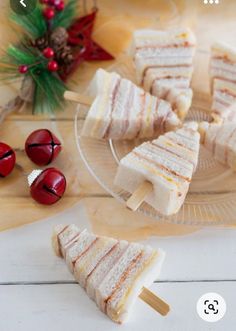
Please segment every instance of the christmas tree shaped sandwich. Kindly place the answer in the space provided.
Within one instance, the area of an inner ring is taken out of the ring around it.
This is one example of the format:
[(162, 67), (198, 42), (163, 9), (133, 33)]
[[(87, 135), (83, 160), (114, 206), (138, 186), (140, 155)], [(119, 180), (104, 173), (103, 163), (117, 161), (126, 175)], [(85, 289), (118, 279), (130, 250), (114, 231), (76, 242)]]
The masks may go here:
[(154, 138), (165, 132), (177, 128), (181, 123), (177, 116), (172, 110), (171, 105), (167, 102), (151, 95), (145, 92), (130, 81), (122, 78), (117, 73), (108, 73), (100, 68), (96, 73), (88, 89), (88, 96), (81, 96), (71, 92), (65, 92), (65, 99), (84, 104), (90, 107), (82, 131), (82, 136), (91, 137), (99, 139), (117, 139)]
[(192, 179), (193, 174), (197, 166), (198, 160), (200, 141), (200, 135), (197, 130), (198, 126), (197, 123), (188, 123), (181, 128), (174, 132), (169, 132), (155, 140), (150, 142), (146, 142), (137, 147), (122, 159), (121, 159), (115, 179), (115, 184), (121, 188), (133, 194), (127, 202), (127, 206), (131, 209), (136, 210), (144, 200), (163, 215), (168, 216), (178, 212), (184, 201)]
[(169, 306), (143, 286), (150, 286), (159, 275), (165, 254), (161, 249), (155, 250), (148, 246), (144, 246), (137, 243), (130, 243), (124, 240), (118, 240), (106, 237), (98, 236), (90, 233), (86, 230), (81, 231), (74, 225), (64, 226), (60, 225), (55, 228), (52, 238), (52, 244), (57, 255), (64, 258), (69, 268), (74, 275), (79, 284), (85, 289), (90, 298), (96, 302), (101, 311), (108, 315), (114, 322), (121, 323), (125, 321), (138, 296), (161, 314), (166, 315), (169, 311)]
[(203, 122), (199, 124), (199, 129), (201, 136), (202, 144), (211, 152), (213, 157), (219, 162), (224, 165), (228, 166), (234, 171), (236, 171), (236, 123), (230, 123), (228, 122), (221, 125), (214, 123)]
[(236, 102), (236, 48), (221, 42), (216, 42), (218, 43), (213, 44), (211, 51), (210, 76), (211, 76), (211, 87), (213, 95), (212, 111), (215, 117), (219, 117), (223, 119), (228, 116), (228, 108)]
[(145, 90), (158, 97), (166, 100), (170, 102), (173, 108), (181, 119), (185, 118), (191, 105), (192, 99), (192, 91), (190, 86), (193, 70), (193, 57), (196, 45), (196, 40), (192, 31), (187, 28), (177, 28), (163, 31), (155, 30), (135, 30), (133, 37), (133, 41), (132, 54), (134, 58), (138, 84), (143, 86)]

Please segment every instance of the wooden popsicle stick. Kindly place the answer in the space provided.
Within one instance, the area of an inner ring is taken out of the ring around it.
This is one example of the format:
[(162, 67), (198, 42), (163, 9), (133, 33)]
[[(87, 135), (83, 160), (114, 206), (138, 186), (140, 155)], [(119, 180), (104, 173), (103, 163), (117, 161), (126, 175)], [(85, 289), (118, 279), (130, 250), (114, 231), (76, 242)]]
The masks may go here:
[(92, 97), (84, 95), (79, 94), (75, 92), (70, 91), (66, 91), (64, 94), (64, 99), (70, 101), (78, 103), (83, 105), (90, 106), (91, 106), (94, 100)]
[(212, 123), (217, 124), (222, 124), (223, 123), (223, 119), (218, 115), (213, 113), (214, 114), (211, 114), (213, 120)]
[(139, 296), (144, 302), (150, 306), (159, 313), (163, 316), (165, 316), (169, 313), (170, 309), (170, 306), (160, 298), (148, 289), (144, 287), (143, 288), (141, 293)]
[(143, 202), (147, 196), (149, 194), (153, 191), (153, 187), (152, 183), (148, 181), (144, 181), (133, 193), (126, 203), (126, 206), (133, 211), (136, 211), (140, 206)]

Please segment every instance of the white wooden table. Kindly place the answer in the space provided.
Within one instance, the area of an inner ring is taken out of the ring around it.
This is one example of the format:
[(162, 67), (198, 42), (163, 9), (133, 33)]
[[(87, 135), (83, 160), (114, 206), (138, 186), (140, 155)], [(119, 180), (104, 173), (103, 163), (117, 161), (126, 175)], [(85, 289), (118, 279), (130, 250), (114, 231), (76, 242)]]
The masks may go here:
[[(235, 261), (236, 255), (236, 229), (205, 229), (186, 236), (152, 238), (147, 241), (155, 247), (163, 247), (167, 254), (161, 277), (153, 285), (151, 289), (168, 302), (171, 306), (171, 313), (165, 319), (151, 309), (139, 299), (128, 323), (121, 326), (116, 325), (98, 310), (96, 306), (87, 296), (83, 289), (78, 286), (64, 264), (59, 258), (55, 257), (51, 248), (50, 237), (52, 228), (55, 224), (73, 222), (82, 228), (89, 228), (88, 218), (82, 200), (79, 204), (55, 217), (16, 229), (0, 233), (0, 331), (21, 331), (32, 330), (37, 331), (84, 330), (136, 330), (187, 331), (222, 330), (230, 331), (235, 329), (236, 317), (235, 311), (236, 267)], [(202, 321), (196, 312), (196, 303), (199, 297), (206, 292), (217, 292), (225, 298), (227, 305), (227, 312), (223, 319), (216, 323), (209, 323)]]

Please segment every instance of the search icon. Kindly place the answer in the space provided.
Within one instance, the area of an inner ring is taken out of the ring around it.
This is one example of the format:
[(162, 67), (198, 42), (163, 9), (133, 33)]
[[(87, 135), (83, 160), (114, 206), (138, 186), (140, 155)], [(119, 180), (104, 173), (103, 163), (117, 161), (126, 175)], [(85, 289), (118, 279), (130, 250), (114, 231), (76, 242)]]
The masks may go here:
[(208, 307), (209, 310), (211, 310), (215, 311), (215, 308), (213, 304), (209, 304)]
[(220, 294), (213, 292), (208, 292), (210, 293), (206, 293), (199, 298), (197, 302), (197, 312), (200, 318), (207, 322), (216, 322), (223, 318), (226, 312), (226, 303), (224, 299)]

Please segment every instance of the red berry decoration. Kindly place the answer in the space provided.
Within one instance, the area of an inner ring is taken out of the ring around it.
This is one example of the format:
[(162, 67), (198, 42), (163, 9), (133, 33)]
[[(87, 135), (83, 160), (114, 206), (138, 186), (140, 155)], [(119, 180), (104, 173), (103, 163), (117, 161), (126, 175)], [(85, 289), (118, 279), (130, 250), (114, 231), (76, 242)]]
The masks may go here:
[(29, 175), (28, 180), (30, 187), (30, 191), (32, 198), (36, 201), (41, 204), (47, 205), (51, 205), (55, 203), (60, 200), (64, 193), (66, 188), (66, 179), (64, 175), (60, 171), (55, 168), (49, 168), (42, 171), (40, 170), (35, 170)]
[(53, 60), (49, 62), (48, 65), (48, 70), (52, 72), (56, 72), (58, 69), (58, 63), (55, 61)]
[(28, 72), (28, 66), (26, 65), (20, 65), (18, 68), (19, 73), (24, 74)]
[(40, 0), (41, 5), (42, 4), (46, 4), (45, 5), (49, 4), (50, 1), (48, 0)]
[(48, 58), (53, 58), (55, 53), (54, 54), (54, 50), (52, 48), (48, 47), (44, 49), (43, 52), (44, 57), (50, 59)]
[(26, 153), (31, 160), (31, 161), (40, 166), (44, 166), (49, 164), (57, 157), (61, 150), (61, 143), (57, 137), (49, 130), (45, 129), (39, 129), (41, 130), (37, 130), (30, 134), (25, 143), (25, 149)]
[(9, 175), (12, 171), (15, 165), (16, 159), (15, 153), (11, 147), (4, 143), (0, 142), (0, 177), (5, 177)]
[(65, 4), (63, 0), (59, 0), (59, 1), (56, 0), (55, 3), (55, 7), (57, 11), (63, 11), (65, 7)]
[(43, 16), (46, 18), (44, 19), (50, 20), (54, 18), (55, 14), (55, 12), (53, 8), (48, 7), (43, 10)]

